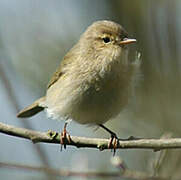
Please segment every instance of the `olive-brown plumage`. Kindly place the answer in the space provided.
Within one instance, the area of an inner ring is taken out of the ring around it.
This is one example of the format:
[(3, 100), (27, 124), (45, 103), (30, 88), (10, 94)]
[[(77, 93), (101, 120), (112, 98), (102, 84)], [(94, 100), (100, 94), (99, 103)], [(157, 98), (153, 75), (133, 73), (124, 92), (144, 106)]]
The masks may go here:
[(102, 124), (115, 116), (127, 105), (132, 93), (134, 82), (139, 65), (135, 63), (131, 63), (128, 59), (128, 52), (127, 45), (137, 41), (134, 39), (129, 39), (126, 31), (118, 24), (111, 21), (97, 21), (87, 28), (87, 29), (80, 38), (76, 45), (66, 54), (57, 70), (54, 74), (49, 83), (46, 95), (35, 103), (19, 113), (17, 117), (27, 117), (35, 114), (43, 109), (46, 109), (48, 116), (57, 119), (72, 119), (82, 124)]

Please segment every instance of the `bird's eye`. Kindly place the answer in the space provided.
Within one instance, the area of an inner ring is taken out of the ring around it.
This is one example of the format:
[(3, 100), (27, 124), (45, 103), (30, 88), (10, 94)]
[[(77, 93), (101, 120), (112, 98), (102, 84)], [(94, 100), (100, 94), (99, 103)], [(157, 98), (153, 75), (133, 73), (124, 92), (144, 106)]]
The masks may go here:
[(110, 38), (108, 37), (104, 37), (103, 39), (104, 43), (109, 43), (110, 42)]

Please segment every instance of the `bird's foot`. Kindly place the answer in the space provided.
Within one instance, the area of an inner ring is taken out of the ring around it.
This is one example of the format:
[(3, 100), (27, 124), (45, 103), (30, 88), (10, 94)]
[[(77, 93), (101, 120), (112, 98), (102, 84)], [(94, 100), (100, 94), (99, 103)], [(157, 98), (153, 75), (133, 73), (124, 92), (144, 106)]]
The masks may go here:
[(115, 155), (116, 151), (116, 149), (119, 143), (119, 139), (115, 133), (111, 133), (111, 137), (109, 142), (108, 145), (109, 150), (110, 148), (113, 149), (113, 157)]
[(129, 137), (124, 139), (118, 138), (116, 134), (112, 132), (111, 134), (111, 138), (108, 144), (108, 148), (111, 149), (109, 148), (113, 149), (113, 156), (114, 156), (116, 152), (116, 148), (118, 147), (119, 143), (119, 141), (124, 141), (139, 140), (143, 138), (139, 138), (132, 136)]
[(109, 133), (111, 134), (111, 138), (108, 144), (108, 148), (111, 149), (113, 149), (113, 156), (114, 156), (116, 152), (116, 148), (118, 147), (119, 143), (119, 141), (125, 141), (134, 140), (138, 140), (142, 138), (137, 138), (133, 136), (130, 136), (130, 137), (126, 139), (122, 139), (117, 137), (116, 133), (115, 133), (106, 127), (102, 124), (99, 124), (99, 127), (103, 128), (105, 130)]
[(66, 129), (67, 125), (67, 123), (65, 123), (63, 131), (61, 133), (60, 141), (61, 147), (61, 152), (63, 147), (65, 150), (66, 148), (67, 141), (69, 144), (71, 142), (71, 138), (69, 133), (68, 133)]

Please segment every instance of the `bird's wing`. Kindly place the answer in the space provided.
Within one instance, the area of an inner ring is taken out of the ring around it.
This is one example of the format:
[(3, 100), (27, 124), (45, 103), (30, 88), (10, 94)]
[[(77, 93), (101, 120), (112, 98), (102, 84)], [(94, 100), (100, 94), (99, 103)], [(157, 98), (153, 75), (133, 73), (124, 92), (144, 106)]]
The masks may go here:
[(68, 54), (63, 58), (63, 59), (60, 64), (59, 66), (53, 75), (48, 84), (47, 88), (50, 88), (54, 83), (58, 81), (61, 76), (66, 73), (65, 67), (66, 68), (69, 63), (70, 65), (70, 60)]
[(51, 87), (60, 77), (64, 74), (61, 69), (61, 64), (57, 69), (55, 73), (54, 73), (47, 86), (47, 89)]
[(58, 81), (60, 77), (62, 77), (63, 74), (65, 74), (68, 68), (66, 67), (68, 66), (73, 62), (71, 61), (75, 61), (77, 56), (77, 50), (79, 47), (80, 46), (76, 45), (65, 55), (56, 71), (53, 75), (48, 84), (47, 89), (51, 87), (54, 83)]

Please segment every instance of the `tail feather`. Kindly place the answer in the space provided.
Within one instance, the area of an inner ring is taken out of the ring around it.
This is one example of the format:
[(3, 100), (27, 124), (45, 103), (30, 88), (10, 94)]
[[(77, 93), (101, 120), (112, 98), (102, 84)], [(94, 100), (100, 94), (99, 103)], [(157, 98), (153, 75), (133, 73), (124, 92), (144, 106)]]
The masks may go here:
[(25, 118), (30, 117), (38, 113), (43, 110), (44, 110), (44, 107), (40, 104), (43, 104), (44, 100), (45, 102), (45, 97), (43, 97), (39, 99), (29, 106), (20, 111), (17, 115), (17, 117), (21, 118)]

